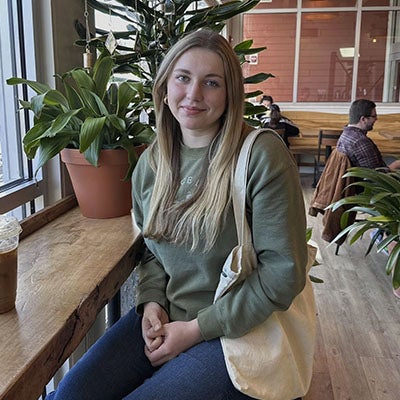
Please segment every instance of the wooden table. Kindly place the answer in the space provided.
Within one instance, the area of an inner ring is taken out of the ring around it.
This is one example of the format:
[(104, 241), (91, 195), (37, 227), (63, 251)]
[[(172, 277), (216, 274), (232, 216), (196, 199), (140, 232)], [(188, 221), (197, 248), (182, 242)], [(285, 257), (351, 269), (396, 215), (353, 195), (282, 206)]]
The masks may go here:
[(387, 155), (400, 156), (400, 141), (387, 138), (387, 137), (382, 135), (381, 132), (371, 131), (366, 135), (372, 139), (379, 149), (383, 155)]
[(399, 132), (387, 131), (379, 131), (380, 135), (384, 136), (385, 138), (393, 140), (399, 140), (400, 138), (400, 134)]
[[(18, 287), (16, 309), (0, 316), (0, 400), (37, 400), (44, 387), (64, 362), (73, 352), (94, 322), (97, 314), (116, 293), (132, 271), (135, 263), (135, 253), (139, 246), (139, 232), (133, 225), (131, 215), (110, 219), (88, 219), (81, 216), (79, 209), (75, 207), (47, 223), (41, 228), (22, 239), (19, 248)], [(29, 231), (32, 223), (25, 227)], [(42, 221), (47, 217), (43, 214)]]

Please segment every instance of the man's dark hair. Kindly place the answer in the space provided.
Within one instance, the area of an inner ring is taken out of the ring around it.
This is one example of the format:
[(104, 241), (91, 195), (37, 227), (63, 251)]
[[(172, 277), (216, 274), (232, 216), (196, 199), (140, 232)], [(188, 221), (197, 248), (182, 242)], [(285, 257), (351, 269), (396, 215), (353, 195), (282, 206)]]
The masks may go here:
[(352, 124), (357, 124), (360, 120), (362, 116), (367, 117), (371, 116), (372, 111), (376, 108), (376, 104), (373, 101), (365, 99), (361, 99), (354, 101), (351, 105), (349, 112), (349, 123)]

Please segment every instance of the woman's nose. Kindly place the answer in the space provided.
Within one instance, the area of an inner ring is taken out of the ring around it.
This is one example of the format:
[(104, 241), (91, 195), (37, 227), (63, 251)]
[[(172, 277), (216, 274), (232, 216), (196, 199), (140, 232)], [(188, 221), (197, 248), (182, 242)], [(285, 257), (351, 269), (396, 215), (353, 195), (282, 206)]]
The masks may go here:
[(202, 99), (203, 96), (202, 91), (202, 87), (201, 83), (196, 82), (192, 82), (189, 86), (187, 92), (187, 96), (189, 99), (198, 101)]

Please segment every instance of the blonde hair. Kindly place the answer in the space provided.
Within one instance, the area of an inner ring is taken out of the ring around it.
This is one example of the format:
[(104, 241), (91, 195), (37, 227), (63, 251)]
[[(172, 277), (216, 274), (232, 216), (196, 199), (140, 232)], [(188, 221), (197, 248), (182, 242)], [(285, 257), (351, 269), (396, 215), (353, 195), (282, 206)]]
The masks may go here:
[[(244, 97), (243, 76), (238, 58), (226, 39), (217, 33), (210, 30), (203, 29), (192, 33), (181, 39), (169, 50), (159, 68), (153, 90), (157, 137), (150, 149), (150, 164), (155, 172), (155, 182), (150, 204), (149, 215), (144, 227), (144, 235), (155, 240), (163, 239), (176, 244), (188, 244), (192, 251), (199, 247), (200, 243), (204, 243), (204, 251), (211, 250), (224, 224), (227, 210), (231, 200), (231, 181), (238, 150), (243, 140), (243, 117)], [(176, 203), (175, 199), (180, 183), (180, 147), (182, 136), (179, 124), (165, 104), (164, 99), (167, 93), (167, 82), (177, 60), (183, 53), (195, 47), (209, 50), (219, 55), (223, 62), (227, 95), (225, 112), (221, 120), (220, 131), (210, 145), (209, 157), (205, 159), (199, 186), (191, 199)]]

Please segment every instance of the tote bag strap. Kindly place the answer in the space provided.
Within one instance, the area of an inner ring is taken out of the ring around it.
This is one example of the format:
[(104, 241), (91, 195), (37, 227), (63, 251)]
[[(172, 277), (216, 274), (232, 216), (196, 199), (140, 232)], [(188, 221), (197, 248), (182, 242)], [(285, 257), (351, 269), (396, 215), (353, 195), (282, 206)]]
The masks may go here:
[(233, 184), (232, 199), (235, 219), (238, 238), (238, 244), (240, 245), (252, 243), (252, 238), (250, 229), (247, 220), (245, 211), (247, 179), (247, 174), (249, 161), (252, 147), (256, 139), (260, 133), (269, 131), (273, 132), (272, 130), (260, 128), (250, 132), (244, 141), (239, 155), (235, 170)]

